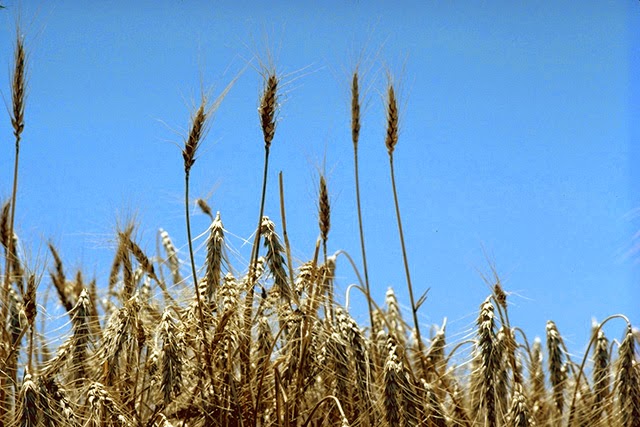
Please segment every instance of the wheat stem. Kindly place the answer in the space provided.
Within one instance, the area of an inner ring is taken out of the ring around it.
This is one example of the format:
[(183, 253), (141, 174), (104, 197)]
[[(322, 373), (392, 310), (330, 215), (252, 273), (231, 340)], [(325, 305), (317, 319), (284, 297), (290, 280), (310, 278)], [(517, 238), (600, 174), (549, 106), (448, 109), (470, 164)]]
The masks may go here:
[(358, 152), (360, 128), (361, 124), (360, 119), (360, 99), (358, 73), (357, 71), (353, 73), (352, 86), (352, 104), (351, 112), (352, 120), (351, 124), (352, 132), (352, 140), (354, 151), (354, 167), (356, 194), (356, 201), (358, 217), (359, 231), (364, 274), (364, 280), (367, 293), (367, 298), (370, 321), (370, 326), (373, 326), (373, 307), (371, 301), (371, 293), (369, 281), (365, 242), (362, 217), (362, 213), (360, 193)]
[(393, 85), (389, 83), (387, 94), (387, 129), (385, 143), (389, 156), (390, 173), (394, 203), (398, 227), (406, 279), (410, 300), (415, 331), (419, 354), (419, 358), (425, 377), (427, 372), (427, 367), (424, 358), (424, 347), (421, 335), (417, 312), (418, 308), (415, 301), (411, 279), (406, 248), (405, 244), (395, 177), (394, 162), (393, 154), (398, 141), (398, 122), (399, 122), (397, 101)]
[(283, 233), (283, 238), (285, 245), (285, 249), (287, 258), (287, 262), (289, 267), (289, 275), (290, 285), (291, 289), (294, 289), (295, 284), (290, 244), (287, 231), (285, 203), (284, 193), (283, 174), (281, 170), (279, 173), (280, 207), (281, 209), (281, 214)]

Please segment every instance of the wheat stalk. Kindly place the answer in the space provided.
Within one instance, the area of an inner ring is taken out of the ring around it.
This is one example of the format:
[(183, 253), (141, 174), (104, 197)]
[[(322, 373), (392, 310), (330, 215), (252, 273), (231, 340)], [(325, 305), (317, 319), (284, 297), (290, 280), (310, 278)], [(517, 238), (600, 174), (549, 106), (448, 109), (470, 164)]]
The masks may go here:
[[(7, 304), (11, 280), (12, 265), (17, 261), (16, 247), (13, 243), (15, 216), (15, 211), (17, 196), (18, 176), (19, 158), (21, 135), (24, 129), (24, 121), (26, 86), (26, 55), (24, 38), (20, 33), (20, 26), (16, 31), (14, 55), (14, 65), (11, 77), (11, 122), (15, 139), (15, 151), (11, 199), (10, 204), (10, 213), (8, 221), (8, 228), (6, 233), (9, 237), (9, 244), (5, 254), (5, 261), (4, 282), (2, 290), (2, 296), (0, 300), (3, 304), (0, 319), (3, 334), (7, 334), (4, 328), (8, 314), (8, 308)], [(0, 378), (0, 424), (4, 422), (5, 416), (8, 409), (5, 404), (5, 376), (1, 373)], [(4, 358), (4, 352), (0, 351), (0, 358)], [(7, 340), (6, 335), (2, 338)]]
[(420, 364), (423, 372), (424, 377), (427, 373), (427, 367), (424, 358), (424, 348), (417, 313), (419, 307), (416, 303), (414, 297), (403, 231), (395, 179), (395, 175), (393, 157), (394, 150), (398, 142), (399, 124), (399, 118), (397, 101), (393, 84), (389, 83), (387, 87), (387, 97), (386, 102), (387, 124), (385, 142), (389, 157), (390, 173), (398, 228), (403, 258), (405, 274), (410, 300), (416, 339), (417, 340)]

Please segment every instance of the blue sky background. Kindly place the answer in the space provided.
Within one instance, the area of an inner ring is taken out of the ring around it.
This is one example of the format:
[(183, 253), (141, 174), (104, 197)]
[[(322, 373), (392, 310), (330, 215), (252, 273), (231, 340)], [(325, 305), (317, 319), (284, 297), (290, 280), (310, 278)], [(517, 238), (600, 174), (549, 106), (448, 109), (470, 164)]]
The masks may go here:
[[(490, 290), (479, 275), (491, 273), (485, 252), (512, 293), (510, 319), (531, 337), (544, 335), (546, 320), (554, 319), (570, 348), (581, 351), (586, 344), (592, 319), (625, 312), (637, 326), (640, 319), (639, 252), (631, 253), (640, 224), (639, 149), (640, 53), (640, 5), (637, 1), (479, 2), (403, 2), (400, 7), (384, 1), (286, 2), (163, 1), (23, 2), (19, 5), (29, 53), (29, 90), (21, 158), (17, 229), (35, 266), (47, 260), (46, 241), (50, 238), (58, 247), (69, 271), (79, 267), (105, 284), (113, 255), (112, 240), (117, 220), (135, 212), (142, 246), (153, 254), (157, 229), (166, 228), (187, 259), (183, 212), (183, 166), (179, 148), (202, 83), (216, 95), (242, 70), (246, 68), (220, 107), (192, 174), (192, 196), (207, 198), (213, 209), (221, 211), (235, 268), (245, 268), (250, 248), (242, 242), (252, 234), (258, 211), (263, 153), (257, 110), (262, 83), (254, 55), (266, 58), (265, 44), (272, 48), (284, 88), (272, 155), (266, 211), (281, 231), (276, 174), (284, 173), (289, 234), (297, 260), (311, 258), (317, 231), (316, 196), (319, 168), (325, 167), (333, 206), (329, 252), (344, 249), (360, 261), (349, 119), (349, 78), (360, 57), (366, 93), (360, 147), (363, 210), (373, 297), (382, 304), (387, 286), (394, 286), (405, 309), (408, 304), (384, 142), (383, 95), (387, 69), (401, 86), (401, 134), (394, 159), (411, 271), (416, 292), (432, 288), (419, 316), (425, 327), (448, 318), (449, 340), (460, 339), (471, 330), (478, 307)], [(7, 1), (0, 15), (0, 77), (3, 95), (7, 101), (17, 2)], [(10, 196), (13, 146), (9, 117), (1, 120), (0, 195)], [(356, 278), (345, 259), (339, 259), (337, 290), (342, 293)], [(353, 294), (351, 311), (364, 324), (368, 323), (364, 299)], [(206, 230), (208, 219), (194, 208), (193, 223), (196, 235)], [(620, 324), (610, 329), (613, 337), (621, 335)]]

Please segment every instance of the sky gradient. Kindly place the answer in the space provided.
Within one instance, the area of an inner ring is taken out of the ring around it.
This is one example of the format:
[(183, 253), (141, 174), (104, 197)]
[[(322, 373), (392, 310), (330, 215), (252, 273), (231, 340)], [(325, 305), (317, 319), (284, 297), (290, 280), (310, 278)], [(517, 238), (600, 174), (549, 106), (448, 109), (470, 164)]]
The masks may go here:
[[(333, 210), (328, 252), (346, 250), (360, 264), (349, 109), (349, 76), (358, 64), (366, 90), (360, 142), (361, 187), (370, 278), (375, 300), (382, 304), (387, 287), (394, 286), (404, 309), (408, 303), (384, 142), (384, 92), (388, 73), (399, 86), (401, 133), (394, 160), (411, 272), (417, 294), (431, 288), (419, 318), (426, 328), (447, 318), (450, 342), (471, 332), (478, 307), (490, 291), (480, 276), (489, 275), (494, 264), (509, 296), (511, 324), (522, 327), (530, 338), (544, 335), (546, 320), (554, 320), (570, 348), (579, 352), (586, 346), (591, 320), (622, 312), (640, 323), (639, 256), (633, 235), (640, 229), (639, 146), (640, 56), (640, 3), (632, 1), (534, 2), (404, 2), (401, 8), (384, 1), (272, 2), (151, 1), (35, 2), (18, 2), (29, 53), (29, 83), (16, 218), (17, 232), (34, 265), (47, 263), (46, 241), (54, 241), (69, 271), (79, 267), (104, 285), (110, 268), (116, 223), (135, 213), (141, 247), (154, 254), (157, 229), (167, 229), (186, 261), (181, 144), (202, 86), (216, 97), (233, 78), (239, 78), (220, 106), (192, 173), (192, 198), (204, 198), (222, 216), (233, 266), (246, 269), (250, 237), (257, 221), (263, 154), (257, 109), (261, 87), (260, 60), (266, 61), (270, 50), (284, 86), (272, 150), (266, 211), (281, 232), (277, 175), (284, 172), (288, 230), (296, 260), (309, 260), (318, 234), (316, 206), (319, 169), (326, 172)], [(0, 13), (0, 76), (2, 94), (7, 101), (17, 2), (6, 1)], [(13, 151), (9, 117), (1, 121), (0, 196), (10, 195)], [(338, 258), (337, 285), (339, 300), (356, 277), (344, 258)], [(364, 300), (353, 292), (350, 311), (364, 324), (368, 323)], [(196, 235), (207, 231), (208, 219), (194, 208), (193, 225)], [(621, 336), (622, 324), (611, 327), (612, 338)]]

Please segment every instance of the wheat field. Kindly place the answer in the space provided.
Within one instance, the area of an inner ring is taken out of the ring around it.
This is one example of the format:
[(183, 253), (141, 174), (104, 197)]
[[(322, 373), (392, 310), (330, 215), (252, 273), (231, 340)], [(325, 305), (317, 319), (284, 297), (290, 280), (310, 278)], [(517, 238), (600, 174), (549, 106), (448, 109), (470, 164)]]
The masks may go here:
[[(232, 266), (225, 250), (224, 212), (214, 213), (203, 199), (196, 204), (210, 218), (203, 263), (197, 265), (192, 244), (190, 178), (213, 113), (233, 85), (233, 80), (215, 100), (203, 95), (191, 115), (189, 130), (183, 141), (185, 230), (189, 244), (187, 253), (177, 251), (168, 232), (159, 230), (160, 251), (147, 254), (135, 240), (136, 223), (122, 224), (115, 237), (117, 244), (108, 279), (87, 281), (82, 273), (69, 276), (62, 257), (53, 243), (48, 243), (49, 262), (42, 276), (18, 249), (19, 230), (15, 228), (19, 152), (25, 121), (28, 45), (17, 35), (11, 77), (9, 113), (15, 144), (15, 163), (11, 197), (2, 203), (0, 237), (4, 259), (2, 265), (0, 363), (0, 426), (275, 426), (280, 427), (345, 426), (640, 426), (640, 365), (637, 350), (639, 336), (625, 315), (616, 314), (593, 326), (586, 352), (577, 358), (569, 353), (554, 321), (547, 322), (545, 340), (531, 339), (509, 321), (509, 295), (496, 275), (487, 299), (479, 302), (474, 332), (466, 341), (448, 342), (446, 323), (427, 336), (421, 330), (418, 314), (426, 295), (415, 295), (405, 251), (401, 212), (396, 190), (394, 150), (403, 141), (398, 133), (400, 111), (392, 78), (385, 88), (386, 146), (411, 315), (403, 314), (393, 289), (389, 289), (383, 302), (367, 298), (368, 321), (359, 324), (335, 296), (336, 257), (326, 251), (332, 223), (331, 200), (325, 175), (319, 176), (318, 205), (318, 238), (313, 258), (301, 263), (293, 260), (286, 230), (286, 211), (282, 178), (279, 183), (281, 215), (277, 221), (264, 215), (270, 154), (277, 155), (277, 119), (282, 77), (276, 69), (264, 69), (258, 112), (265, 156), (260, 207), (248, 265)], [(356, 289), (366, 296), (371, 296), (359, 198), (358, 146), (361, 123), (360, 74), (355, 69), (351, 76), (351, 124), (362, 259), (361, 280)], [(42, 295), (50, 288), (66, 313), (67, 328), (52, 330), (41, 322)], [(606, 337), (603, 326), (611, 322), (621, 326), (619, 337)]]

